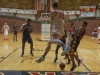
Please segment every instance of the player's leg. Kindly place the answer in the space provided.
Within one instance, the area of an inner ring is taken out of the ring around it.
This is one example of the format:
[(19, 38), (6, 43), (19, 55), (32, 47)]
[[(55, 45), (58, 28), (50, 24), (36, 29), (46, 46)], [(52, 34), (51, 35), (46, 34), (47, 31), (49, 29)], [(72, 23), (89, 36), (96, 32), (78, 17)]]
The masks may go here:
[[(64, 59), (68, 59), (67, 65), (68, 63), (69, 65), (71, 61), (69, 57), (69, 54), (67, 53), (64, 58)], [(66, 43), (66, 39), (65, 38), (61, 40), (65, 45)]]
[[(64, 45), (60, 40), (56, 39), (54, 40), (50, 40), (48, 43), (44, 53), (39, 59), (40, 60), (37, 60), (38, 63), (42, 62), (45, 58), (45, 57), (50, 50), (52, 42), (53, 43), (63, 46), (61, 45)], [(63, 51), (68, 50), (64, 48), (65, 50)], [(66, 52), (67, 52), (68, 51), (66, 51)]]
[(5, 35), (5, 40), (8, 40), (8, 35)]
[(76, 68), (76, 66), (74, 58), (77, 60), (78, 64), (79, 67), (80, 65), (82, 61), (82, 60), (78, 58), (77, 51), (78, 46), (80, 42), (80, 40), (74, 40), (72, 43), (71, 48), (70, 57), (72, 61), (72, 65), (73, 64), (71, 69), (69, 70), (72, 71)]
[(13, 41), (15, 41), (15, 32), (14, 30)]
[(15, 35), (13, 35), (13, 41), (15, 41)]
[(33, 51), (32, 53), (33, 49), (33, 42), (31, 42), (30, 45), (30, 53), (33, 57), (34, 56)]
[[(56, 37), (58, 37), (58, 39), (63, 38), (61, 37), (65, 35), (64, 29), (63, 31), (63, 28), (56, 28), (58, 29), (54, 29), (52, 32), (52, 35)], [(70, 50), (70, 46), (66, 46), (66, 44), (65, 44), (60, 40), (55, 42), (57, 43), (55, 44), (59, 44), (61, 47), (62, 45), (63, 51), (61, 54), (61, 56), (63, 56), (67, 54)]]
[(63, 50), (64, 51), (60, 54), (63, 56), (65, 55), (65, 58), (67, 56), (68, 57), (67, 53), (69, 52), (71, 48), (69, 47), (71, 46), (66, 46), (66, 40), (65, 39), (62, 41), (65, 46), (62, 46)]
[(23, 57), (25, 48), (25, 44), (27, 39), (24, 37), (22, 37), (22, 52), (21, 57)]
[(98, 39), (99, 41), (99, 45), (100, 43), (100, 38)]
[(22, 43), (22, 52), (21, 56), (22, 58), (24, 54), (25, 44), (25, 43)]
[(72, 62), (72, 66), (70, 70), (71, 71), (72, 71), (77, 67), (75, 63), (74, 57), (75, 57), (74, 53), (74, 49), (71, 49), (70, 53), (69, 54), (70, 57)]
[(17, 36), (17, 30), (16, 33), (16, 41), (18, 41)]
[(56, 48), (55, 53), (55, 55), (54, 64), (58, 58), (58, 51), (61, 46), (57, 45)]
[(50, 41), (48, 43), (46, 49), (45, 47), (45, 51), (44, 54), (39, 58), (40, 59), (36, 61), (39, 62), (40, 62), (44, 60), (45, 58), (45, 57), (50, 50), (52, 42), (54, 44), (57, 44), (63, 47), (64, 50), (61, 55), (62, 55), (62, 56), (66, 54), (66, 53), (69, 49), (69, 47), (68, 47), (62, 42), (57, 38), (60, 37), (56, 35), (52, 35)]
[(6, 40), (6, 35), (4, 33), (4, 40)]
[(75, 50), (76, 52), (75, 47), (77, 45), (77, 41), (74, 39), (72, 40), (70, 45), (71, 49), (69, 53), (70, 58), (71, 58), (72, 63), (72, 67), (71, 67), (70, 71), (72, 71), (76, 68), (75, 59), (74, 61), (75, 55)]
[(81, 64), (83, 59), (79, 59), (79, 58), (78, 54), (77, 49), (80, 43), (80, 41), (77, 41), (76, 45), (74, 49), (75, 49), (75, 53), (74, 56), (77, 61), (78, 65), (79, 67), (80, 65)]
[(29, 36), (28, 41), (29, 44), (30, 42), (30, 54), (33, 56), (34, 55), (32, 51), (33, 51), (33, 41), (31, 37), (32, 36)]
[(68, 60), (66, 64), (70, 64), (71, 62), (71, 60), (69, 56), (69, 53), (68, 53), (65, 55)]
[(51, 36), (50, 40), (48, 42), (47, 46), (46, 46), (44, 54), (37, 60), (38, 63), (42, 62), (45, 58), (45, 57), (50, 50), (51, 46), (52, 43), (60, 45), (62, 43), (58, 38), (57, 40), (57, 36), (55, 37), (56, 36)]
[(51, 42), (49, 41), (45, 49), (45, 51), (43, 55), (37, 60), (35, 61), (39, 63), (43, 61), (44, 61), (45, 57), (50, 50), (51, 46)]

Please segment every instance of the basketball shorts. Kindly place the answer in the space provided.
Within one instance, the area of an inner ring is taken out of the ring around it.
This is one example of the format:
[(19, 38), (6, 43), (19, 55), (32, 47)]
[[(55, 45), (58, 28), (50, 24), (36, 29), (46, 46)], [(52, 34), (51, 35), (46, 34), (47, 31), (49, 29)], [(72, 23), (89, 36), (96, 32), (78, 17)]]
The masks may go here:
[(26, 43), (27, 42), (31, 44), (32, 42), (33, 44), (33, 41), (31, 37), (32, 36), (22, 36), (22, 43)]
[(17, 35), (17, 31), (14, 31), (14, 35)]
[(4, 35), (8, 35), (8, 31), (4, 31)]

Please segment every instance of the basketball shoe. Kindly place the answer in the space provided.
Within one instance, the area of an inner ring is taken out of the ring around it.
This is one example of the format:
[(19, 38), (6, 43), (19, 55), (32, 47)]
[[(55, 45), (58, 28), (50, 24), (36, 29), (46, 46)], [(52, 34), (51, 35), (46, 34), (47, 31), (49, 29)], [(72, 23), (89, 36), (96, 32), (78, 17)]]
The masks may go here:
[(70, 71), (74, 71), (77, 66), (76, 65), (75, 63), (70, 70)]
[(41, 63), (43, 60), (44, 62), (45, 56), (43, 55), (37, 60), (36, 61), (36, 62)]
[(56, 57), (55, 56), (54, 63), (57, 63), (55, 62), (59, 59)]
[(70, 50), (71, 48), (69, 46), (65, 46), (63, 49), (63, 53), (62, 51), (61, 56), (63, 56), (67, 54)]

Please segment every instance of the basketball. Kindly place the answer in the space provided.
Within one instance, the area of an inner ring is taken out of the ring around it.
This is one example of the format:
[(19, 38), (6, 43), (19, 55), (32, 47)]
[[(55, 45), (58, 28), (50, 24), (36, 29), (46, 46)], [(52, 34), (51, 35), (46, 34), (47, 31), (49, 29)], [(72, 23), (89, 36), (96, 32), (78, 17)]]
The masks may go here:
[(60, 63), (59, 65), (60, 69), (64, 70), (63, 69), (65, 68), (65, 64), (64, 63)]

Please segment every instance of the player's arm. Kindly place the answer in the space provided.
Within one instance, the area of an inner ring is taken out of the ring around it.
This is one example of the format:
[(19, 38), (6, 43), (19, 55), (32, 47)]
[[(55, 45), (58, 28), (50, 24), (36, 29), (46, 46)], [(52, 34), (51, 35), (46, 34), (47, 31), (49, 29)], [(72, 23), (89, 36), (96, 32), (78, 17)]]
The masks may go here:
[(78, 36), (84, 31), (84, 27), (81, 27), (78, 32), (75, 28), (76, 27), (73, 28), (76, 35)]
[(23, 24), (21, 27), (21, 31), (23, 31), (27, 28), (26, 24)]
[(2, 33), (4, 29), (4, 25), (1, 31)]
[(54, 17), (58, 14), (56, 13), (58, 12), (54, 11), (50, 13), (51, 21), (51, 27), (53, 25), (53, 21)]
[(32, 33), (34, 29), (32, 25), (31, 28), (32, 26), (32, 31), (31, 31)]
[(70, 30), (70, 29), (69, 25), (65, 16), (64, 17), (64, 27), (66, 30)]
[(10, 33), (10, 29), (8, 25), (8, 30)]

